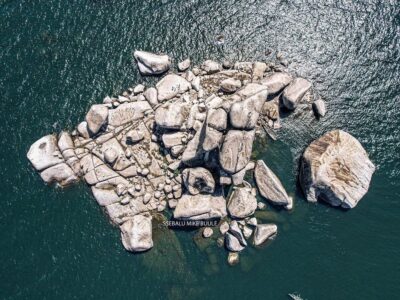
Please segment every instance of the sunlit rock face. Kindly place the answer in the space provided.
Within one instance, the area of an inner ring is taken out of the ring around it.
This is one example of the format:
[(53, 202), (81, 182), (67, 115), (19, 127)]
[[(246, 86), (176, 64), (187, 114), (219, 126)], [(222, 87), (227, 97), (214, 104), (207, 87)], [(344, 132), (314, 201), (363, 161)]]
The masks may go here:
[(303, 155), (301, 168), (300, 179), (301, 185), (308, 201), (315, 202), (319, 199), (323, 200), (333, 206), (340, 206), (347, 209), (355, 207), (368, 190), (372, 175), (375, 170), (375, 166), (370, 160), (366, 152), (360, 143), (350, 134), (341, 130), (333, 130), (314, 141), (308, 146)]

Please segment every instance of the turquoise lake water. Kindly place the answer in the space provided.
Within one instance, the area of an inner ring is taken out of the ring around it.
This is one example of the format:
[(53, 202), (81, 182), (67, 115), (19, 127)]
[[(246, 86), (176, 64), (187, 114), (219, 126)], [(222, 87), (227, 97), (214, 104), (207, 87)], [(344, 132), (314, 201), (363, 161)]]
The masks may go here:
[[(71, 1), (49, 0), (0, 0), (0, 108), (1, 124), (0, 171), (1, 179), (0, 192), (2, 207), (0, 211), (0, 299), (287, 299), (287, 293), (296, 292), (306, 299), (400, 299), (400, 289), (400, 36), (400, 3), (394, 0), (337, 1), (285, 0), (280, 1), (224, 0), (154, 1), (90, 0)], [(278, 225), (279, 233), (275, 241), (262, 249), (246, 248), (237, 267), (229, 267), (226, 262), (226, 252), (213, 245), (204, 250), (193, 242), (194, 231), (165, 232), (155, 237), (155, 249), (143, 255), (134, 255), (125, 251), (120, 242), (119, 230), (110, 225), (84, 183), (63, 190), (45, 185), (26, 159), (29, 146), (41, 136), (73, 127), (83, 119), (90, 105), (140, 82), (155, 83), (155, 78), (141, 78), (132, 58), (134, 49), (168, 53), (177, 62), (189, 56), (195, 64), (207, 59), (252, 60), (271, 60), (279, 50), (289, 60), (289, 70), (313, 81), (315, 88), (328, 104), (328, 115), (318, 122), (310, 113), (296, 112), (284, 119), (277, 141), (260, 141), (256, 148), (260, 155), (280, 178), (290, 194), (296, 198), (293, 212), (270, 210), (262, 218)], [(377, 167), (368, 193), (354, 210), (346, 212), (324, 205), (307, 203), (296, 185), (298, 159), (308, 144), (323, 133), (334, 128), (346, 130), (359, 139)], [(218, 35), (224, 35), (225, 44), (219, 46), (215, 41)]]

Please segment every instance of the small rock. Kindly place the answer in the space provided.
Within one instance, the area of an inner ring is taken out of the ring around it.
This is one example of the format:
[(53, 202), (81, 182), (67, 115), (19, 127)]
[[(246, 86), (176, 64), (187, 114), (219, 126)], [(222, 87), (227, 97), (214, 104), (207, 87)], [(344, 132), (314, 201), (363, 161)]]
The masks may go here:
[(185, 71), (190, 67), (191, 61), (189, 58), (179, 63), (178, 64), (178, 70), (181, 72)]
[(237, 91), (237, 90), (241, 88), (241, 84), (240, 80), (237, 80), (233, 78), (229, 78), (224, 80), (223, 80), (220, 85), (221, 90), (227, 93), (233, 93)]
[(205, 60), (201, 67), (207, 74), (212, 74), (220, 71), (221, 70), (221, 66), (216, 62), (211, 60)]
[(227, 207), (229, 213), (232, 217), (241, 219), (253, 215), (257, 207), (257, 199), (245, 188), (236, 188), (233, 192), (228, 202)]
[(222, 235), (224, 235), (227, 231), (228, 233), (229, 227), (229, 226), (228, 222), (224, 221), (220, 226), (219, 229)]
[(239, 263), (239, 253), (237, 252), (229, 252), (227, 260), (229, 265), (233, 266)]
[(317, 117), (324, 117), (326, 113), (326, 107), (325, 102), (321, 99), (317, 99), (313, 104), (313, 109)]
[(142, 84), (140, 84), (136, 86), (135, 87), (133, 91), (134, 94), (138, 94), (144, 92), (145, 86)]
[(213, 229), (209, 227), (205, 227), (203, 230), (203, 236), (204, 238), (208, 238), (212, 236), (213, 234)]

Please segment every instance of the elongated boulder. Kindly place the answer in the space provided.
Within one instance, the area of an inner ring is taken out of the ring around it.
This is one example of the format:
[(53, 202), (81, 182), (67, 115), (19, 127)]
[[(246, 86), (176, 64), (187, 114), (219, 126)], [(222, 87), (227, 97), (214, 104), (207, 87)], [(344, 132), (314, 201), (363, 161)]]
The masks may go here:
[(62, 157), (57, 145), (57, 139), (55, 135), (48, 135), (41, 138), (32, 144), (27, 154), (27, 157), (33, 166), (37, 171), (41, 171), (47, 168), (63, 162)]
[(61, 186), (65, 186), (69, 185), (78, 181), (78, 178), (70, 167), (65, 163), (62, 163), (55, 165), (46, 169), (40, 173), (41, 178), (45, 181), (45, 182), (50, 184), (55, 182)]
[(326, 107), (325, 102), (321, 99), (317, 99), (313, 104), (313, 109), (317, 117), (324, 117), (326, 113)]
[(125, 222), (120, 226), (122, 242), (124, 246), (127, 251), (136, 252), (142, 252), (147, 250), (153, 247), (152, 232), (152, 217), (149, 215), (135, 215), (129, 220)]
[(108, 109), (105, 105), (99, 104), (94, 104), (96, 105), (92, 105), (88, 113), (87, 114), (85, 119), (90, 133), (94, 135), (98, 133), (101, 127), (106, 123), (108, 115)]
[(159, 55), (148, 52), (142, 51), (135, 51), (134, 56), (137, 61), (139, 69), (142, 75), (154, 75), (161, 74), (165, 72), (170, 68), (171, 62), (169, 56), (165, 55)]
[(240, 228), (239, 227), (238, 222), (235, 220), (234, 220), (230, 222), (229, 232), (236, 237), (243, 246), (247, 246), (247, 243), (243, 234)]
[(292, 198), (288, 196), (286, 191), (278, 177), (270, 170), (262, 160), (258, 160), (255, 168), (254, 175), (260, 194), (266, 199), (275, 205), (284, 206), (287, 208), (291, 208), (293, 202)]
[(249, 130), (255, 128), (259, 115), (262, 110), (263, 105), (267, 99), (268, 93), (267, 88), (250, 97), (242, 101), (236, 102), (232, 105), (229, 114), (230, 122), (233, 127), (239, 129), (244, 129)]
[(263, 243), (268, 239), (274, 236), (277, 232), (277, 226), (274, 224), (258, 224), (255, 229), (254, 234), (254, 245), (257, 246), (261, 245)]
[(240, 89), (242, 85), (240, 80), (238, 80), (233, 78), (230, 78), (223, 80), (220, 85), (221, 90), (227, 93), (233, 93), (239, 89)]
[(162, 102), (173, 98), (179, 94), (181, 94), (187, 91), (191, 88), (191, 85), (187, 80), (180, 76), (175, 74), (168, 74), (162, 79), (158, 82), (156, 86), (158, 94), (158, 100)]
[(297, 106), (297, 105), (302, 99), (306, 93), (311, 87), (311, 82), (303, 78), (296, 78), (285, 89), (282, 96), (284, 106), (288, 109), (290, 110), (294, 110)]
[(227, 207), (229, 213), (233, 218), (237, 218), (242, 219), (254, 214), (257, 207), (257, 200), (255, 196), (246, 188), (236, 188), (233, 192), (228, 202)]
[(222, 218), (227, 215), (226, 208), (226, 202), (223, 196), (219, 195), (202, 194), (192, 195), (188, 194), (184, 194), (179, 200), (173, 214), (175, 219), (204, 220), (218, 218)]
[(201, 167), (195, 168), (186, 168), (182, 173), (183, 181), (187, 190), (188, 190), (190, 194), (195, 195), (202, 193), (208, 193), (210, 194), (214, 192), (215, 186), (215, 182), (211, 172), (206, 169)]
[(220, 153), (219, 159), (221, 167), (230, 174), (236, 173), (241, 170), (247, 165), (249, 161), (251, 156), (253, 143), (255, 135), (255, 130), (248, 131), (230, 130), (225, 137)]
[(287, 86), (288, 86), (293, 79), (291, 75), (285, 72), (277, 72), (268, 76), (261, 81), (261, 85), (262, 84), (266, 86), (268, 90), (270, 95), (274, 95), (280, 92)]
[(375, 171), (375, 167), (368, 157), (367, 153), (357, 139), (348, 133), (341, 130), (334, 130), (325, 134), (310, 144), (305, 151), (302, 158), (300, 173), (300, 183), (307, 200), (311, 202), (316, 202), (318, 198), (334, 206), (340, 206), (347, 209), (355, 207), (368, 190), (372, 175)]

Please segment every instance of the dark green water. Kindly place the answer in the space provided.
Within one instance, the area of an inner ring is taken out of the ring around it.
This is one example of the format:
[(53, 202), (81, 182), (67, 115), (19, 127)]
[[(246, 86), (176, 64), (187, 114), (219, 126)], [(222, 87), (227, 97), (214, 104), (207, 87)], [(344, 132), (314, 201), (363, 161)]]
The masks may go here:
[[(400, 289), (400, 179), (400, 3), (394, 0), (339, 1), (335, 0), (238, 1), (230, 0), (153, 1), (91, 0), (72, 1), (49, 0), (0, 0), (0, 85), (1, 103), (0, 193), (2, 206), (0, 212), (0, 299), (71, 299), (75, 298), (120, 299), (234, 299), (239, 298), (285, 299), (288, 292), (298, 292), (306, 299), (399, 299)], [(132, 60), (133, 49), (167, 52), (177, 60), (190, 56), (196, 64), (206, 59), (254, 60), (267, 58), (268, 49), (282, 51), (291, 63), (289, 69), (312, 80), (317, 90), (328, 103), (329, 114), (319, 123), (309, 114), (294, 114), (285, 119), (278, 141), (259, 145), (260, 154), (279, 176), (296, 201), (294, 212), (281, 212), (267, 218), (278, 223), (280, 234), (271, 245), (261, 250), (247, 249), (241, 257), (241, 264), (233, 268), (226, 265), (226, 253), (220, 249), (199, 250), (192, 241), (193, 232), (179, 232), (159, 238), (154, 249), (145, 255), (133, 255), (123, 251), (118, 230), (110, 226), (84, 184), (63, 190), (46, 186), (28, 164), (26, 153), (31, 143), (45, 134), (71, 128), (83, 119), (88, 107), (108, 94), (114, 94), (142, 80)], [(345, 129), (360, 140), (377, 166), (369, 192), (354, 210), (344, 212), (326, 206), (307, 204), (296, 187), (298, 158), (308, 143), (323, 133), (334, 128)], [(218, 46), (214, 42), (218, 34), (225, 35), (225, 44)]]

